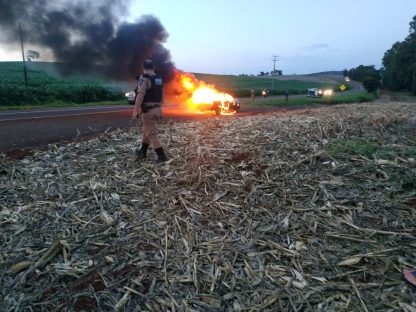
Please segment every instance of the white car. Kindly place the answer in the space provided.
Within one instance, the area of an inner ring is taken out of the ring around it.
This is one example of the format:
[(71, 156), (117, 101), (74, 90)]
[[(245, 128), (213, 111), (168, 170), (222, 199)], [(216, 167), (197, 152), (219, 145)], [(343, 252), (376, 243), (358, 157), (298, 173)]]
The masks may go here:
[(329, 89), (324, 89), (326, 90), (315, 88), (308, 88), (308, 91), (307, 96), (310, 97), (315, 97), (330, 96), (333, 94), (333, 90)]
[(132, 91), (128, 91), (130, 92), (125, 93), (126, 101), (127, 99), (128, 104), (133, 105), (135, 104), (135, 99), (136, 95), (134, 90)]

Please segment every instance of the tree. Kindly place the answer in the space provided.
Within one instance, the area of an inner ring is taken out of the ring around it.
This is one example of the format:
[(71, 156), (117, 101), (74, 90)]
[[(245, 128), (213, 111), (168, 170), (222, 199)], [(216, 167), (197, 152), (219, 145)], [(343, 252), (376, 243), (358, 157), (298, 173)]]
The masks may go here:
[(411, 91), (416, 94), (415, 88), (414, 88), (416, 76), (415, 72), (416, 68), (414, 65), (416, 62), (416, 17), (415, 15), (409, 25), (409, 34), (404, 41), (395, 43), (389, 50), (385, 52), (383, 59), (384, 72), (383, 81), (384, 86), (392, 90), (399, 91)]
[(343, 72), (343, 76), (345, 77), (349, 76), (349, 71), (346, 69), (344, 69)]
[(29, 61), (33, 61), (35, 59), (40, 57), (40, 53), (36, 51), (32, 50), (28, 50), (26, 53), (26, 59)]
[(381, 85), (381, 78), (380, 71), (376, 70), (374, 65), (368, 66), (361, 65), (356, 68), (350, 69), (349, 71), (350, 79), (362, 82), (364, 87), (367, 91), (368, 92), (374, 92), (378, 90)]
[(415, 96), (416, 94), (416, 63), (414, 63), (413, 66), (413, 73), (412, 82), (411, 91)]
[(409, 24), (410, 28), (409, 26), (409, 32), (410, 36), (413, 35), (415, 35), (416, 33), (416, 15), (415, 15), (412, 20)]
[(379, 76), (379, 72), (376, 70), (374, 65), (368, 66), (360, 65), (359, 67), (353, 68), (349, 70), (349, 77), (353, 80), (359, 81), (362, 82), (368, 77), (377, 76), (375, 77)]
[(379, 88), (381, 85), (381, 83), (379, 77), (373, 76), (367, 76), (369, 77), (365, 77), (363, 81), (363, 85), (367, 92), (369, 93), (376, 92)]
[(270, 73), (271, 76), (282, 76), (283, 74), (282, 70), (272, 70)]

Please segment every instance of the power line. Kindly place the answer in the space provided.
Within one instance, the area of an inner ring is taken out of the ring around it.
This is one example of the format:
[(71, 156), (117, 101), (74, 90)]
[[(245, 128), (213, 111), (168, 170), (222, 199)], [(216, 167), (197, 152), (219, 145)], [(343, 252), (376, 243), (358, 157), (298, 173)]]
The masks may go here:
[(272, 58), (273, 56), (272, 62), (273, 60), (273, 65), (272, 80), (272, 90), (274, 90), (274, 80), (276, 69), (276, 62), (278, 61), (278, 57), (280, 56), (276, 55), (273, 55)]

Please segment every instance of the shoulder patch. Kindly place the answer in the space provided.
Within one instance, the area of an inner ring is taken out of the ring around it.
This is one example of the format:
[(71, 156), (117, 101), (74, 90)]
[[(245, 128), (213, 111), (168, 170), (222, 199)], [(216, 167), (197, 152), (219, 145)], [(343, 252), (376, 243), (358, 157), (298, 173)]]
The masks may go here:
[(162, 85), (163, 83), (162, 79), (160, 78), (156, 78), (155, 80), (155, 84), (158, 85)]
[(138, 85), (140, 86), (146, 81), (142, 78), (140, 78), (138, 81)]

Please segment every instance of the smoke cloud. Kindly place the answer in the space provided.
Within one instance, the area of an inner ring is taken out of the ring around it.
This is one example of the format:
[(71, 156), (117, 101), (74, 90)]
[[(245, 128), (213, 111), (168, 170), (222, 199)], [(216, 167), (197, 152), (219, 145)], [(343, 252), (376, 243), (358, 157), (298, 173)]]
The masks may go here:
[(100, 1), (84, 0), (73, 1), (67, 0), (54, 2), (47, 0), (0, 0), (0, 30), (7, 43), (16, 43), (18, 39), (18, 24), (21, 24), (25, 43), (48, 48), (52, 51), (56, 61), (65, 64), (62, 69), (87, 73), (99, 71), (112, 79), (119, 80), (132, 80), (141, 70), (141, 65), (144, 59), (149, 58), (153, 59), (156, 71), (167, 81), (173, 78), (175, 69), (169, 51), (162, 46), (168, 36), (167, 32), (157, 18), (149, 15), (143, 16), (134, 23), (123, 22), (120, 17), (125, 16), (128, 9), (129, 0), (104, 0)]

